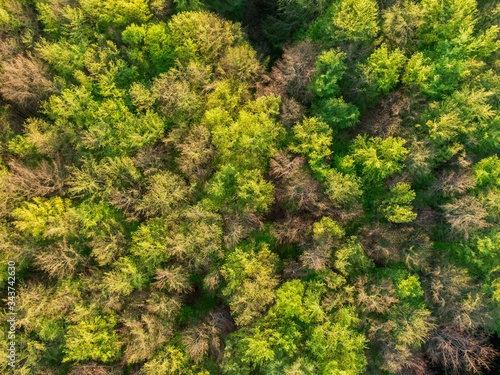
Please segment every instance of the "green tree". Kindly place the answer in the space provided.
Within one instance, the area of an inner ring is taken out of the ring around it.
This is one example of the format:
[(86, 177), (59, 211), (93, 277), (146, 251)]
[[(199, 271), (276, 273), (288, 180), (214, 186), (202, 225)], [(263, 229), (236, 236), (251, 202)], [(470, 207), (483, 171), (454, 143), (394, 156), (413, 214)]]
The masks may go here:
[(351, 147), (351, 154), (349, 155), (353, 160), (361, 175), (367, 182), (375, 183), (379, 183), (387, 177), (402, 170), (408, 151), (404, 146), (406, 140), (396, 137), (389, 137), (385, 139), (376, 137), (368, 138), (365, 136), (358, 136), (354, 141)]
[(412, 204), (415, 198), (416, 194), (408, 183), (398, 183), (390, 189), (389, 197), (382, 202), (382, 211), (387, 220), (393, 223), (404, 223), (413, 221), (417, 217), (416, 213), (412, 211)]
[(283, 127), (274, 120), (278, 113), (280, 98), (273, 96), (263, 96), (252, 102), (250, 102), (240, 110), (238, 117), (234, 122), (232, 120), (229, 124), (217, 122), (210, 125), (213, 137), (212, 141), (218, 151), (218, 161), (222, 164), (231, 163), (239, 169), (261, 169), (275, 152), (282, 138), (284, 131)]
[(237, 325), (242, 326), (249, 325), (265, 312), (267, 308), (275, 299), (275, 289), (278, 284), (278, 279), (276, 275), (276, 270), (278, 263), (278, 257), (270, 251), (268, 244), (261, 244), (255, 249), (244, 250), (237, 248), (233, 251), (227, 254), (225, 262), (221, 269), (221, 273), (227, 283), (222, 293), (228, 300), (231, 311)]
[(66, 334), (65, 355), (63, 361), (66, 362), (70, 361), (81, 362), (92, 360), (104, 362), (112, 362), (117, 359), (120, 354), (120, 349), (119, 336), (115, 330), (116, 320), (113, 315), (89, 315), (88, 317), (74, 324), (69, 326)]
[(226, 373), (256, 373), (260, 374), (271, 373), (288, 373), (286, 369), (303, 366), (317, 373), (333, 373), (360, 374), (365, 370), (366, 362), (363, 351), (366, 342), (364, 336), (355, 331), (359, 321), (353, 309), (347, 307), (328, 313), (322, 303), (322, 299), (327, 289), (321, 282), (316, 281), (304, 282), (297, 279), (285, 283), (276, 291), (276, 302), (267, 315), (260, 318), (254, 326), (244, 328), (229, 336), (224, 359), (222, 366)]
[(398, 49), (389, 51), (386, 44), (382, 44), (368, 58), (364, 71), (369, 86), (374, 86), (376, 91), (383, 93), (387, 93), (397, 85), (401, 71), (404, 65), (406, 59), (403, 53)]
[(345, 61), (346, 57), (345, 53), (339, 50), (329, 50), (321, 53), (317, 58), (315, 65), (317, 71), (312, 85), (314, 93), (318, 96), (325, 98), (338, 96), (340, 93), (340, 88), (339, 83), (347, 69), (347, 66)]
[(143, 212), (149, 217), (158, 216), (168, 217), (172, 216), (175, 217), (177, 211), (187, 203), (189, 195), (189, 188), (182, 178), (168, 171), (150, 176), (147, 182), (147, 190), (137, 207), (137, 209)]
[(327, 124), (313, 117), (304, 119), (301, 123), (297, 124), (293, 127), (293, 139), (292, 143), (289, 147), (290, 151), (306, 156), (308, 159), (309, 165), (314, 172), (319, 173), (324, 169), (329, 156), (331, 155), (332, 135), (332, 131)]

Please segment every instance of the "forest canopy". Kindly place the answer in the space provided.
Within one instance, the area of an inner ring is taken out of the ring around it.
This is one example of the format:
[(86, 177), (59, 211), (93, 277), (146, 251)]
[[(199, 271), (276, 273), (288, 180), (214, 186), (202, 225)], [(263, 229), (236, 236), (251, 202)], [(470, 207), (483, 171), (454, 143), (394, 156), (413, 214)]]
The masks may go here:
[(14, 342), (15, 360), (0, 355), (0, 372), (7, 374), (281, 375), (434, 374), (496, 374), (500, 366), (500, 3), (489, 0), (0, 0), (0, 283), (2, 287), (1, 338), (4, 354)]

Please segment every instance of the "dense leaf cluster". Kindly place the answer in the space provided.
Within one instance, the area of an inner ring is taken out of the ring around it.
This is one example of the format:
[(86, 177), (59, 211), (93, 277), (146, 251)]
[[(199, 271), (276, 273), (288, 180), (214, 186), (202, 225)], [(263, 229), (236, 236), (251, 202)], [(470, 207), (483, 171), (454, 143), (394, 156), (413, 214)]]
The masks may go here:
[[(495, 0), (236, 0), (0, 0), (0, 282), (7, 297), (9, 260), (16, 263), (16, 374), (200, 374), (336, 374), (464, 374), (498, 372), (500, 313), (500, 6)], [(0, 356), (1, 373), (12, 370), (5, 355)], [(8, 348), (7, 324), (2, 324), (2, 347)]]

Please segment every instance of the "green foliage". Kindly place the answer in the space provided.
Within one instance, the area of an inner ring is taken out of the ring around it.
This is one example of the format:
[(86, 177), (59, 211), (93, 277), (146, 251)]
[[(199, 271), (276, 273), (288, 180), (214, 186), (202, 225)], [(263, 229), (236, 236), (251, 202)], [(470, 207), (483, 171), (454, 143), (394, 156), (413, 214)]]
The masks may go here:
[(331, 153), (332, 137), (332, 131), (327, 124), (315, 118), (305, 118), (300, 124), (296, 124), (293, 128), (293, 142), (289, 147), (290, 151), (307, 156), (311, 169), (316, 172), (320, 172)]
[(176, 175), (167, 171), (167, 172), (155, 174), (148, 179), (147, 186), (147, 191), (142, 198), (137, 208), (142, 211), (148, 216), (162, 216), (164, 217), (175, 216), (175, 211), (188, 201), (189, 190), (183, 179)]
[[(207, 119), (209, 121), (213, 136), (213, 143), (218, 151), (218, 159), (221, 164), (225, 164), (230, 163), (239, 168), (250, 169), (261, 169), (276, 151), (283, 134), (283, 129), (281, 125), (276, 122), (274, 118), (278, 113), (280, 98), (273, 96), (264, 96), (258, 98), (255, 102), (250, 102), (240, 111), (237, 119), (229, 123), (221, 121), (214, 116)], [(225, 115), (225, 121), (229, 120)]]
[(379, 183), (387, 177), (401, 170), (404, 162), (408, 153), (408, 149), (404, 148), (405, 140), (397, 137), (390, 137), (383, 139), (377, 137), (367, 138), (359, 135), (354, 141), (351, 147), (351, 156), (355, 165), (364, 179), (369, 182), (374, 183)]
[(359, 42), (364, 42), (368, 41), (376, 36), (379, 30), (377, 18), (378, 12), (378, 7), (376, 2), (372, 0), (341, 0), (333, 5), (334, 11), (331, 28), (335, 39), (340, 41)]
[(303, 282), (297, 279), (283, 284), (276, 292), (276, 303), (270, 310), (267, 316), (260, 318), (255, 326), (243, 329), (231, 335), (227, 352), (230, 356), (225, 357), (223, 367), (227, 373), (232, 373), (238, 369), (244, 373), (284, 373), (286, 368), (303, 366), (319, 373), (361, 374), (367, 364), (363, 353), (365, 338), (355, 330), (359, 322), (353, 308), (342, 308), (328, 315), (321, 303), (321, 299), (326, 290), (325, 285), (319, 282)]
[(478, 142), (482, 143), (482, 148), (487, 150), (496, 143), (496, 133), (494, 120), (496, 112), (489, 103), (489, 98), (492, 94), (481, 89), (477, 90), (469, 88), (465, 88), (455, 92), (442, 102), (438, 102), (432, 103), (425, 118), (429, 118), (425, 123), (428, 130), (430, 138), (441, 148), (439, 152), (442, 159), (447, 160), (457, 153), (464, 146), (475, 149)]
[(494, 155), (483, 159), (474, 165), (474, 172), (475, 178), (477, 182), (477, 186), (482, 188), (490, 186), (493, 187), (500, 187), (500, 160), (497, 155)]
[(238, 172), (230, 163), (216, 173), (207, 188), (208, 199), (204, 203), (209, 209), (226, 211), (231, 208), (239, 212), (246, 213), (256, 212), (257, 213), (263, 213), (267, 211), (274, 200), (273, 193), (274, 189), (272, 185), (264, 179), (261, 171), (255, 169)]
[(211, 64), (220, 59), (221, 55), (230, 47), (236, 45), (241, 45), (244, 39), (240, 29), (237, 25), (225, 20), (223, 20), (210, 13), (198, 11), (200, 12), (185, 12), (179, 13), (172, 17), (168, 23), (168, 28), (171, 38), (171, 42), (175, 47), (173, 52), (174, 60), (179, 60), (182, 64), (192, 60), (206, 64)]
[(354, 202), (359, 199), (362, 194), (361, 184), (360, 180), (357, 176), (350, 174), (343, 174), (334, 169), (330, 169), (327, 174), (325, 179), (326, 193), (328, 197), (335, 206), (342, 206)]
[(72, 44), (67, 41), (63, 40), (59, 42), (51, 42), (43, 41), (37, 46), (37, 50), (43, 58), (55, 72), (65, 78), (70, 78), (74, 76), (75, 72), (83, 68), (84, 64), (84, 56), (86, 45), (84, 44)]
[[(16, 374), (86, 374), (123, 373), (208, 375), (213, 374), (351, 374), (498, 373), (498, 342), (489, 336), (500, 332), (500, 121), (499, 6), (492, 0), (282, 0), (274, 1), (183, 0), (0, 0), (0, 285), (7, 290), (5, 320), (12, 307), (12, 288), (16, 289)], [(13, 371), (4, 355), (0, 361), (0, 372)], [(8, 325), (2, 325), (3, 344), (9, 347)]]
[(473, 255), (474, 262), (481, 270), (491, 277), (495, 277), (500, 270), (499, 253), (500, 255), (500, 233), (496, 232), (492, 232), (490, 236), (481, 237), (477, 238), (476, 246), (477, 250)]
[(352, 277), (359, 274), (362, 274), (370, 270), (374, 266), (373, 262), (365, 253), (363, 248), (356, 237), (350, 237), (346, 244), (335, 253), (334, 267), (343, 275), (347, 277)]
[(221, 268), (221, 273), (227, 284), (221, 293), (228, 299), (232, 314), (235, 320), (236, 324), (243, 326), (248, 325), (264, 313), (266, 309), (275, 299), (275, 289), (278, 284), (278, 279), (276, 275), (276, 270), (278, 261), (278, 257), (270, 251), (268, 244), (262, 244), (259, 248), (246, 250), (236, 249), (227, 255), (224, 265)]
[(50, 199), (46, 199), (35, 197), (33, 203), (25, 202), (23, 206), (15, 209), (12, 213), (16, 221), (14, 223), (17, 228), (26, 234), (32, 236), (37, 239), (47, 239), (61, 237), (65, 236), (71, 233), (72, 228), (70, 219), (72, 214), (69, 211), (71, 203), (68, 199), (63, 199), (59, 197), (55, 197)]
[(142, 289), (146, 283), (145, 276), (138, 268), (132, 259), (128, 257), (122, 257), (113, 263), (113, 270), (105, 273), (103, 281), (103, 288), (110, 296), (117, 295), (121, 295), (126, 296), (132, 293), (133, 289)]
[(163, 374), (168, 375), (209, 375), (209, 371), (203, 371), (197, 366), (191, 363), (188, 356), (180, 349), (172, 345), (167, 345), (159, 351), (157, 355), (152, 359), (145, 363), (144, 368), (144, 373), (147, 375)]
[(404, 55), (400, 50), (396, 49), (392, 51), (389, 51), (387, 45), (383, 44), (374, 51), (369, 57), (364, 71), (369, 85), (373, 85), (376, 89), (378, 91), (382, 93), (387, 93), (396, 86), (399, 81), (400, 74), (406, 59)]
[(334, 97), (340, 94), (339, 82), (342, 78), (347, 69), (347, 66), (345, 62), (346, 54), (338, 50), (331, 49), (320, 54), (317, 59), (315, 64), (317, 71), (313, 84), (313, 89), (315, 94), (320, 97)]
[(145, 0), (133, 0), (129, 1), (119, 0), (104, 1), (100, 0), (81, 0), (80, 3), (82, 8), (87, 14), (93, 18), (117, 27), (123, 27), (132, 23), (145, 23), (151, 16), (149, 9), (148, 4)]
[(319, 101), (313, 105), (313, 109), (314, 113), (334, 129), (339, 129), (341, 130), (354, 127), (359, 121), (360, 113), (358, 108), (354, 105), (345, 101), (342, 97), (338, 98), (331, 98)]
[(151, 219), (141, 225), (133, 234), (131, 253), (139, 259), (143, 268), (151, 274), (163, 264), (168, 258), (166, 250), (167, 243), (166, 238), (168, 231), (168, 227), (164, 219), (158, 218)]
[(107, 362), (113, 362), (120, 354), (120, 348), (119, 337), (115, 330), (116, 320), (112, 315), (94, 315), (80, 321), (73, 325), (69, 326), (66, 336), (65, 353), (64, 362), (72, 361), (81, 362), (92, 360)]
[(130, 46), (129, 55), (134, 63), (145, 70), (149, 67), (148, 60), (154, 69), (152, 73), (156, 74), (164, 72), (174, 65), (173, 50), (174, 49), (167, 26), (163, 23), (152, 23), (141, 25), (131, 24), (123, 31), (122, 36), (123, 41)]
[(408, 183), (398, 183), (393, 187), (391, 188), (389, 196), (382, 204), (382, 210), (387, 220), (393, 223), (404, 223), (413, 221), (417, 217), (416, 213), (412, 211), (412, 204), (415, 198), (416, 194)]

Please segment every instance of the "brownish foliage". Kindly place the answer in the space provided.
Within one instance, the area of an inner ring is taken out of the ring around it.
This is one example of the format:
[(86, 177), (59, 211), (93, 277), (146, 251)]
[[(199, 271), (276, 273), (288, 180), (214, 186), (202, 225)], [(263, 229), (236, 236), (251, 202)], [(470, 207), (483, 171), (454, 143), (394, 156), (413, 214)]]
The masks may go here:
[(187, 271), (182, 267), (174, 267), (176, 268), (162, 269), (157, 269), (155, 279), (156, 280), (153, 284), (154, 287), (160, 289), (164, 289), (170, 292), (181, 294), (187, 292), (191, 290), (191, 286), (189, 283), (189, 275)]
[(305, 114), (306, 109), (304, 105), (300, 104), (298, 101), (293, 98), (283, 97), (280, 108), (280, 120), (286, 127), (290, 128), (296, 123), (302, 120)]
[(269, 85), (265, 91), (293, 98), (299, 102), (306, 104), (310, 102), (313, 96), (308, 86), (312, 79), (316, 70), (315, 65), (316, 58), (320, 51), (318, 47), (309, 41), (302, 41), (292, 47), (286, 48), (281, 59), (279, 59), (273, 67), (269, 76)]
[(300, 259), (305, 268), (316, 271), (324, 270), (328, 267), (330, 258), (331, 257), (332, 249), (324, 244), (320, 244), (322, 245), (317, 245), (311, 248), (306, 250), (301, 254)]
[(410, 116), (411, 101), (407, 94), (402, 89), (391, 93), (388, 98), (382, 100), (379, 105), (364, 116), (361, 121), (361, 126), (356, 129), (360, 134), (368, 134), (371, 136), (378, 136), (383, 138), (396, 135), (401, 131), (400, 127), (406, 117)]
[(435, 183), (432, 187), (430, 192), (434, 193), (439, 191), (446, 197), (451, 197), (464, 194), (470, 189), (475, 186), (475, 182), (472, 173), (469, 169), (463, 169), (458, 171), (448, 170), (443, 171), (438, 177), (437, 181)]
[(238, 242), (250, 234), (254, 230), (262, 229), (263, 225), (262, 217), (254, 213), (246, 213), (242, 214), (234, 213), (228, 215), (224, 217), (224, 234), (224, 243), (227, 248), (231, 248), (235, 246)]
[(362, 229), (361, 242), (368, 256), (374, 260), (376, 264), (383, 265), (387, 264), (389, 262), (396, 262), (401, 260), (401, 253), (402, 235), (401, 230), (393, 231), (389, 225), (375, 224), (370, 226), (369, 226)]
[(22, 194), (29, 199), (36, 196), (47, 196), (54, 195), (60, 192), (64, 186), (65, 174), (64, 168), (61, 164), (59, 158), (50, 162), (43, 160), (34, 168), (30, 168), (16, 160), (11, 160), (8, 164), (12, 172), (8, 182), (8, 189)]
[(215, 151), (211, 141), (210, 131), (206, 127), (199, 125), (192, 128), (182, 142), (176, 145), (176, 147), (180, 154), (176, 160), (179, 166), (179, 169), (191, 180), (196, 182), (205, 181), (209, 176), (212, 170), (212, 162), (214, 157)]
[(304, 246), (308, 243), (311, 234), (312, 222), (308, 220), (302, 216), (294, 216), (288, 215), (284, 220), (277, 222), (274, 228), (274, 233), (278, 241), (278, 243), (283, 244), (283, 243), (300, 245), (300, 246)]
[(368, 280), (366, 276), (358, 278), (355, 285), (357, 292), (357, 303), (363, 313), (374, 313), (383, 314), (389, 312), (392, 307), (400, 301), (395, 297), (396, 293), (394, 286), (391, 280), (387, 279), (382, 279), (376, 284), (368, 284)]
[(289, 259), (285, 259), (284, 261), (283, 259), (283, 272), (282, 276), (284, 280), (297, 279), (303, 278), (305, 274), (305, 270), (303, 266), (300, 261), (297, 261)]
[(331, 207), (323, 193), (320, 185), (310, 174), (306, 168), (307, 163), (305, 158), (301, 156), (293, 157), (285, 151), (280, 151), (274, 155), (270, 162), (270, 176), (275, 185), (275, 197), (276, 201), (292, 211), (306, 211), (318, 217), (323, 216), (331, 211)]
[(143, 172), (144, 176), (149, 176), (157, 173), (161, 170), (164, 169), (167, 164), (171, 162), (172, 157), (171, 156), (171, 150), (167, 148), (167, 146), (161, 143), (152, 147), (146, 147), (139, 150), (133, 160), (135, 166)]
[(18, 55), (17, 56), (5, 62), (0, 73), (0, 93), (5, 100), (23, 109), (28, 111), (28, 114), (35, 110), (39, 103), (55, 91), (55, 86), (49, 78), (46, 70), (42, 63), (37, 60), (30, 55), (26, 56)]
[(234, 331), (235, 327), (229, 312), (221, 308), (217, 308), (216, 310), (211, 312), (204, 322), (196, 326), (188, 328), (183, 335), (183, 342), (186, 348), (187, 353), (197, 364), (208, 354), (219, 363), (222, 360), (224, 347), (223, 335)]
[(489, 224), (485, 219), (488, 215), (486, 209), (482, 206), (481, 202), (472, 196), (466, 196), (461, 198), (455, 199), (451, 202), (442, 206), (445, 212), (444, 215), (451, 227), (453, 234), (461, 236), (466, 239), (468, 239), (470, 234), (480, 229), (486, 228)]
[(46, 272), (52, 277), (59, 279), (73, 275), (78, 268), (84, 261), (83, 257), (69, 245), (67, 243), (65, 239), (62, 242), (58, 242), (51, 248), (37, 254), (34, 262), (37, 266), (37, 267)]
[(479, 373), (483, 370), (488, 370), (498, 353), (488, 342), (487, 336), (480, 331), (461, 330), (457, 327), (451, 326), (447, 326), (434, 334), (430, 339), (427, 346), (427, 354), (433, 364), (438, 365), (444, 368), (454, 374)]

